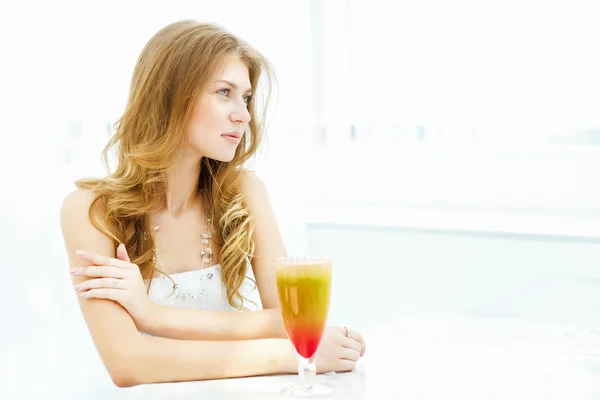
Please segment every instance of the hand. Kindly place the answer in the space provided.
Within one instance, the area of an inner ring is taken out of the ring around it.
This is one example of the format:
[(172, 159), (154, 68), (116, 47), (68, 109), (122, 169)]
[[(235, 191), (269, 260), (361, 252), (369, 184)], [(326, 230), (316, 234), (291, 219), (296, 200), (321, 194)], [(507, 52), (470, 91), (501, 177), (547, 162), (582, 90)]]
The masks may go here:
[(138, 327), (149, 315), (154, 305), (147, 293), (147, 289), (145, 285), (138, 266), (131, 263), (124, 245), (120, 244), (117, 249), (116, 258), (90, 254), (81, 250), (76, 251), (80, 258), (91, 263), (91, 266), (71, 268), (71, 274), (93, 278), (75, 285), (75, 289), (82, 297), (113, 300), (126, 309)]
[(334, 371), (341, 372), (353, 370), (356, 363), (365, 352), (366, 346), (361, 334), (353, 331), (348, 331), (348, 336), (346, 336), (346, 328), (342, 327), (327, 327), (324, 333), (319, 346), (315, 360), (318, 373)]

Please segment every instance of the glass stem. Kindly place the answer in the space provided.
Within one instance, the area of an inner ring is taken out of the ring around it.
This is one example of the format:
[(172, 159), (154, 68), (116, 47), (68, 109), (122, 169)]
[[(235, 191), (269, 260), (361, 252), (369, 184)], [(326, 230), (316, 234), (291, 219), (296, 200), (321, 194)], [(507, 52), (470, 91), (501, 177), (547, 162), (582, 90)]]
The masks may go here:
[(300, 360), (298, 372), (300, 379), (300, 383), (303, 388), (308, 391), (312, 389), (316, 374), (316, 366), (314, 362), (314, 356), (309, 359), (299, 356)]

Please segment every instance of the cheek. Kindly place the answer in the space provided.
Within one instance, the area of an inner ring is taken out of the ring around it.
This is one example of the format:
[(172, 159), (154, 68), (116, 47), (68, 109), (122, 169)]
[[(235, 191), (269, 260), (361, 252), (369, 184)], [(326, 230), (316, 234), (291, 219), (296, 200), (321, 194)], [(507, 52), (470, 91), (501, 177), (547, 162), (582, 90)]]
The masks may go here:
[(195, 126), (200, 126), (206, 129), (213, 128), (213, 129), (218, 126), (220, 122), (226, 114), (223, 104), (219, 104), (219, 103), (216, 99), (212, 99), (212, 101), (208, 100), (198, 105), (194, 111), (194, 115), (192, 119)]
[(210, 135), (209, 132), (211, 131), (210, 127), (205, 122), (207, 121), (197, 120), (193, 125), (192, 123), (188, 129), (188, 144), (192, 147), (199, 151), (204, 152), (209, 146), (210, 138), (209, 140)]
[(202, 102), (195, 105), (191, 116), (189, 121), (188, 130), (188, 140), (193, 143), (203, 134), (201, 133), (207, 129), (205, 127), (206, 123), (207, 110), (207, 106), (206, 102)]

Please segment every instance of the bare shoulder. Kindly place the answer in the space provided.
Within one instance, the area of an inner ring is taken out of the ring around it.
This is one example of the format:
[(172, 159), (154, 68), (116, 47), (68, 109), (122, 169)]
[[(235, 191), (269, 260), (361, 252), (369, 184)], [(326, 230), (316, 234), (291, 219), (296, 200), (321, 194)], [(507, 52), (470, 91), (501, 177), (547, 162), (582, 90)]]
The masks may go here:
[[(103, 203), (100, 201), (94, 202), (98, 196), (92, 190), (78, 189), (69, 193), (63, 201), (60, 212), (60, 219), (61, 229), (66, 248), (71, 258), (73, 252), (77, 249), (83, 248), (93, 250), (101, 254), (103, 254), (112, 249), (112, 240), (94, 226), (89, 216), (90, 208), (93, 204), (92, 210), (95, 215), (102, 216), (104, 211)], [(76, 259), (71, 259), (73, 263), (80, 261)], [(102, 221), (101, 217), (98, 221)]]
[[(68, 194), (63, 201), (60, 212), (61, 218), (61, 224), (68, 223), (72, 223), (76, 221), (80, 221), (83, 219), (87, 220), (88, 218), (90, 208), (97, 197), (96, 193), (90, 190), (82, 189), (76, 189)], [(97, 202), (94, 205), (94, 212), (103, 212), (101, 202)]]
[(255, 171), (245, 169), (242, 171), (240, 181), (240, 188), (249, 207), (255, 207), (269, 203), (269, 199), (267, 187), (263, 181)]
[(247, 169), (241, 170), (241, 175), (240, 182), (242, 190), (252, 192), (263, 190), (266, 191), (266, 187), (263, 181), (260, 177), (255, 171)]
[(97, 197), (96, 193), (91, 190), (83, 189), (75, 189), (67, 195), (63, 201), (63, 210), (72, 208), (73, 207), (77, 208), (80, 207), (86, 207), (88, 208)]

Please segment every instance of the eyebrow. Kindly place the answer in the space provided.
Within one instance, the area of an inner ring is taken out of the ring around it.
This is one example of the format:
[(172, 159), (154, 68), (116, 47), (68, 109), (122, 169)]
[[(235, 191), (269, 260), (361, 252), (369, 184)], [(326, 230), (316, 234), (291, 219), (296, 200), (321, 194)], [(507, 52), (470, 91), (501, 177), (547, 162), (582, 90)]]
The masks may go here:
[[(220, 80), (213, 81), (213, 83), (217, 83), (220, 82), (225, 83), (231, 86), (235, 89), (239, 88), (238, 87), (236, 84), (230, 81), (224, 79), (220, 79)], [(252, 88), (249, 88), (245, 90), (244, 93), (247, 93), (252, 92)]]

